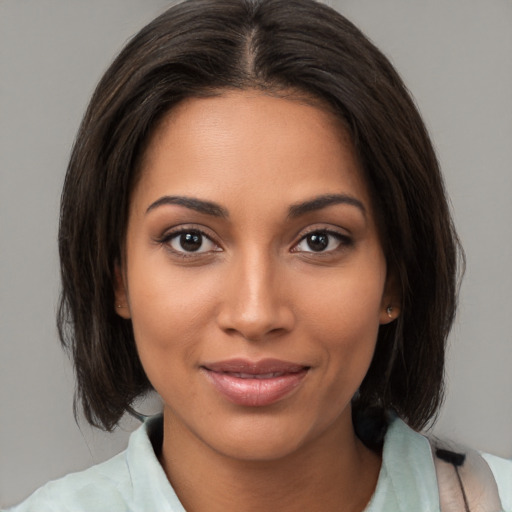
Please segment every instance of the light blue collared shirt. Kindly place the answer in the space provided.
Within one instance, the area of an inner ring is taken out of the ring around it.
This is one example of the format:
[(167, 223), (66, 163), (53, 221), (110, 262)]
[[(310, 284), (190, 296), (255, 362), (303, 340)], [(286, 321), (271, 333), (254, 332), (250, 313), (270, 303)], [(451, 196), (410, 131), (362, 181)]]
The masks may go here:
[[(12, 508), (8, 512), (186, 512), (164, 472), (153, 449), (150, 436), (161, 428), (162, 416), (153, 416), (131, 435), (127, 449), (108, 461), (85, 470), (48, 483), (19, 505)], [(389, 427), (385, 438), (382, 465), (376, 490), (365, 512), (439, 512), (439, 496), (435, 470), (430, 445), (426, 438), (410, 429), (402, 420), (395, 419)], [(512, 461), (484, 455), (493, 472), (497, 482), (504, 510), (512, 512)]]

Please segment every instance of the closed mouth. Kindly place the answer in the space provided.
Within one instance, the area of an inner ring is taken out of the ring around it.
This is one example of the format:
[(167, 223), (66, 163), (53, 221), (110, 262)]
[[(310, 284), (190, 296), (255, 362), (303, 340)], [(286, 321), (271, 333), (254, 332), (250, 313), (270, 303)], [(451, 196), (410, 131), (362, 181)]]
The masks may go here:
[(205, 363), (203, 367), (208, 370), (216, 372), (238, 374), (240, 378), (257, 378), (257, 376), (264, 376), (261, 378), (272, 378), (280, 374), (295, 373), (302, 371), (309, 366), (291, 362), (268, 358), (257, 361), (252, 361), (244, 359), (233, 359), (209, 363)]
[(242, 379), (269, 379), (282, 376), (286, 374), (285, 372), (275, 372), (260, 374), (245, 373), (229, 372), (222, 372), (220, 373), (228, 374), (234, 377)]
[(240, 359), (231, 360), (205, 364), (201, 367), (208, 379), (219, 393), (230, 402), (241, 406), (258, 407), (270, 405), (290, 395), (294, 390), (298, 388), (309, 371), (311, 367), (294, 363), (272, 359), (261, 360), (256, 362)]

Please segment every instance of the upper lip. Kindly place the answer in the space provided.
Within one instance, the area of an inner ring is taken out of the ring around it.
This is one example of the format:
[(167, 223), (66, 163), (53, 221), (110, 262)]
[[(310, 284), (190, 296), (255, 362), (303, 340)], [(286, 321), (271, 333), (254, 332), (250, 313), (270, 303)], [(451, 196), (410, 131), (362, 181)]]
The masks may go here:
[(240, 373), (256, 375), (260, 375), (274, 373), (294, 373), (302, 371), (309, 368), (308, 366), (292, 362), (269, 358), (256, 361), (247, 360), (247, 359), (239, 358), (208, 363), (203, 364), (202, 367), (208, 370), (216, 372), (233, 373)]

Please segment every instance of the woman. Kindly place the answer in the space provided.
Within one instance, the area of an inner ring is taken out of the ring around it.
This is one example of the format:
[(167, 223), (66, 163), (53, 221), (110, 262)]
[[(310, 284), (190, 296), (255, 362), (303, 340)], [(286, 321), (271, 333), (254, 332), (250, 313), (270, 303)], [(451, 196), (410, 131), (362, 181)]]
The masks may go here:
[[(287, 510), (438, 510), (439, 493), (431, 447), (416, 432), (433, 419), (441, 401), (445, 341), (455, 312), (458, 242), (453, 228), (435, 155), (421, 120), (399, 77), (384, 57), (346, 20), (327, 7), (306, 0), (249, 2), (225, 1), (189, 1), (172, 8), (141, 31), (126, 47), (99, 84), (83, 122), (70, 163), (63, 192), (60, 237), (63, 290), (59, 319), (61, 338), (73, 353), (81, 403), (89, 423), (111, 430), (138, 397), (153, 388), (163, 397), (163, 417), (152, 418), (133, 435), (127, 452), (102, 465), (45, 486), (16, 510)], [(507, 463), (489, 458), (505, 510), (511, 470)], [(451, 451), (440, 453), (458, 472), (464, 461)], [(460, 486), (461, 507), (470, 506)]]

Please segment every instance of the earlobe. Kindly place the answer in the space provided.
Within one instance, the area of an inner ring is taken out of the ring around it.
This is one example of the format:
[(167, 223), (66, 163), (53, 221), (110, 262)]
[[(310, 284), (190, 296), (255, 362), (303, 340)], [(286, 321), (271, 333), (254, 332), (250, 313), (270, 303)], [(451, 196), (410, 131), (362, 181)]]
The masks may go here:
[(396, 274), (392, 272), (388, 274), (381, 304), (380, 324), (382, 325), (391, 323), (399, 317), (401, 312), (401, 295), (399, 286), (397, 284)]
[(125, 281), (125, 276), (121, 269), (120, 265), (116, 263), (114, 271), (115, 275), (114, 291), (115, 295), (115, 309), (117, 314), (121, 317), (125, 319), (131, 319), (131, 314), (128, 299), (127, 289)]
[(390, 323), (395, 320), (400, 316), (400, 308), (392, 303), (388, 303), (388, 304), (383, 306), (380, 317), (380, 323), (381, 325)]

